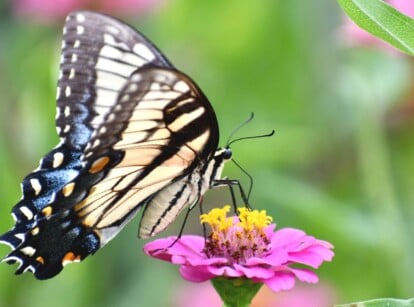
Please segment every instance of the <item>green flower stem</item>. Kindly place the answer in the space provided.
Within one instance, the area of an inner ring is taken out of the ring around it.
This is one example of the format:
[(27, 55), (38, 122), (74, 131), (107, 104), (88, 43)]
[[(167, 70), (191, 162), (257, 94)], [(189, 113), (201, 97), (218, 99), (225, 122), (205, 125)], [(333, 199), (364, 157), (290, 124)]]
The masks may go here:
[(245, 278), (230, 278), (218, 277), (211, 280), (212, 284), (221, 298), (223, 302), (223, 307), (249, 307), (252, 300), (259, 290), (263, 284), (255, 282)]

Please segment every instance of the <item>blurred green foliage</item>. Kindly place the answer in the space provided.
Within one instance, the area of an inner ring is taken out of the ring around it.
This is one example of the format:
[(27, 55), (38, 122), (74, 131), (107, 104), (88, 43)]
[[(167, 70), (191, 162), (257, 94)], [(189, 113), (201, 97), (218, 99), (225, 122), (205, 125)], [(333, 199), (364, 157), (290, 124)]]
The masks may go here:
[[(254, 178), (254, 187), (250, 203), (256, 208), (265, 208), (275, 219), (279, 227), (295, 227), (334, 244), (336, 255), (332, 263), (325, 263), (318, 273), (323, 284), (329, 284), (338, 303), (378, 297), (408, 297), (414, 293), (413, 245), (414, 191), (414, 145), (412, 133), (414, 127), (412, 60), (374, 50), (345, 47), (340, 29), (343, 17), (335, 2), (323, 0), (305, 1), (209, 1), (201, 2), (178, 0), (169, 2), (149, 14), (128, 20), (154, 42), (178, 68), (192, 77), (204, 91), (214, 106), (219, 120), (222, 146), (233, 129), (255, 111), (256, 117), (239, 135), (262, 134), (276, 128), (276, 134), (273, 138), (244, 141), (233, 145), (234, 156)], [(55, 94), (63, 20), (55, 24), (39, 24), (32, 21), (15, 18), (6, 6), (0, 6), (0, 152), (1, 178), (0, 233), (12, 227), (11, 208), (21, 198), (19, 184), (24, 176), (37, 166), (38, 159), (58, 143), (54, 125)], [(145, 241), (136, 239), (137, 218), (107, 246), (81, 264), (69, 266), (53, 280), (36, 281), (30, 273), (15, 277), (13, 267), (0, 264), (0, 306), (173, 306), (178, 293), (184, 291), (186, 283), (180, 279), (176, 268), (144, 256), (141, 250)], [(227, 190), (208, 191), (205, 207), (220, 206), (230, 201)], [(238, 178), (247, 186), (248, 181), (245, 175), (230, 163), (224, 173), (231, 178)], [(185, 232), (200, 231), (195, 211)], [(177, 221), (167, 232), (176, 235), (182, 221)], [(5, 256), (9, 247), (0, 245), (0, 254)]]

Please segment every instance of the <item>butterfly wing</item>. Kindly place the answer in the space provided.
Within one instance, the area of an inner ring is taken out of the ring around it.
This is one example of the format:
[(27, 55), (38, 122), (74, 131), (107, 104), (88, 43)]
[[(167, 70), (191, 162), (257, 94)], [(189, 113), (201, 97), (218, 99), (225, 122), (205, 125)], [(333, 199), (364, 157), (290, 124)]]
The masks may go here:
[[(201, 164), (209, 159), (216, 149), (218, 141), (217, 121), (210, 104), (195, 84), (184, 75), (174, 70), (154, 67), (144, 67), (133, 73), (117, 98), (117, 102), (106, 115), (101, 124), (92, 134), (81, 158), (84, 166), (79, 176), (67, 184), (56, 194), (53, 202), (44, 208), (31, 228), (23, 234), (25, 239), (8, 255), (7, 260), (23, 262), (16, 273), (31, 269), (39, 279), (49, 278), (60, 272), (65, 264), (83, 259), (97, 250), (114, 237), (135, 214), (142, 207), (159, 191), (169, 186), (176, 187), (175, 182), (179, 182)], [(180, 202), (182, 207), (187, 203)]]
[[(61, 140), (60, 144), (43, 158), (38, 169), (27, 176), (22, 183), (22, 200), (13, 207), (12, 214), (15, 220), (15, 226), (0, 237), (0, 242), (10, 245), (13, 249), (3, 260), (9, 263), (20, 262), (16, 274), (30, 270), (40, 279), (52, 277), (60, 271), (65, 263), (77, 261), (96, 251), (101, 245), (111, 237), (108, 230), (105, 236), (94, 231), (98, 220), (119, 225), (127, 220), (129, 209), (120, 209), (125, 201), (118, 198), (102, 203), (102, 207), (111, 202), (111, 209), (99, 219), (99, 206), (87, 205), (86, 199), (90, 201), (92, 196), (102, 199), (98, 192), (106, 188), (113, 192), (110, 185), (113, 181), (107, 178), (110, 169), (122, 161), (126, 164), (131, 158), (132, 154), (125, 154), (126, 150), (118, 139), (106, 139), (97, 147), (97, 143), (104, 135), (105, 126), (115, 132), (115, 124), (111, 125), (110, 113), (116, 110), (119, 101), (119, 93), (126, 83), (131, 83), (130, 75), (134, 71), (146, 66), (173, 69), (167, 59), (144, 37), (127, 25), (111, 17), (90, 12), (76, 12), (68, 16), (65, 24), (60, 69), (61, 73), (58, 82), (56, 127)], [(127, 166), (117, 169), (118, 173), (111, 173), (112, 178), (120, 177), (131, 178), (126, 176)], [(139, 171), (151, 173), (151, 180), (155, 181), (155, 168)], [(147, 167), (148, 159), (141, 157), (141, 167)], [(160, 150), (145, 151), (155, 156)], [(213, 115), (212, 127), (217, 131), (215, 118)], [(148, 82), (141, 82), (139, 86), (149, 86)], [(148, 184), (155, 191), (156, 183)], [(148, 188), (143, 195), (149, 194), (152, 190)], [(125, 105), (129, 105), (128, 100), (124, 95)], [(123, 128), (117, 129), (119, 137)], [(125, 122), (120, 126), (127, 127)], [(177, 168), (173, 173), (178, 174)], [(81, 219), (83, 212), (85, 219)]]

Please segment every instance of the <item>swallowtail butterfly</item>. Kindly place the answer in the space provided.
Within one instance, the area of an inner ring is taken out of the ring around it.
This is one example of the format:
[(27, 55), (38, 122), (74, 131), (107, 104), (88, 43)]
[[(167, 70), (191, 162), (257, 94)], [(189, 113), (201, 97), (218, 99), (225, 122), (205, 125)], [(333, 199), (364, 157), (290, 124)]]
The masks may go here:
[(22, 199), (11, 209), (15, 224), (13, 228), (0, 236), (1, 242), (10, 245), (13, 250), (2, 260), (10, 264), (18, 262), (17, 275), (30, 270), (39, 279), (51, 278), (60, 272), (66, 264), (79, 261), (94, 253), (112, 239), (139, 210), (143, 209), (139, 227), (139, 237), (147, 238), (155, 235), (167, 227), (186, 206), (196, 203), (208, 189), (225, 183), (220, 179), (223, 163), (231, 158), (230, 148), (217, 149), (219, 136), (217, 120), (213, 109), (206, 97), (193, 81), (174, 67), (149, 40), (124, 23), (111, 17), (88, 11), (80, 11), (69, 14), (64, 25), (60, 70), (57, 91), (57, 105), (56, 126), (61, 142), (42, 159), (38, 168), (22, 180)]

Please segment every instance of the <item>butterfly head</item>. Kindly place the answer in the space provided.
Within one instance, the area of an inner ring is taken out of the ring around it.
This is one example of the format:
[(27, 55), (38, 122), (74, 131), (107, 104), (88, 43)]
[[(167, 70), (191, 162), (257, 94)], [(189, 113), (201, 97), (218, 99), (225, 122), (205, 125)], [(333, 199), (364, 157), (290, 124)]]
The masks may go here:
[(227, 146), (223, 148), (218, 148), (215, 152), (213, 157), (209, 162), (204, 176), (209, 177), (210, 187), (214, 186), (214, 184), (215, 180), (219, 180), (221, 178), (221, 174), (225, 163), (230, 160), (232, 159), (232, 150), (228, 147)]
[(232, 159), (232, 151), (230, 147), (226, 146), (227, 147), (217, 149), (214, 155), (214, 159), (216, 162), (221, 164), (228, 161)]

